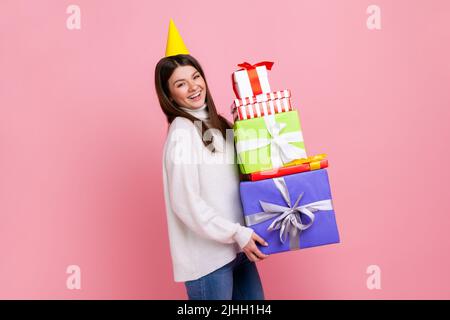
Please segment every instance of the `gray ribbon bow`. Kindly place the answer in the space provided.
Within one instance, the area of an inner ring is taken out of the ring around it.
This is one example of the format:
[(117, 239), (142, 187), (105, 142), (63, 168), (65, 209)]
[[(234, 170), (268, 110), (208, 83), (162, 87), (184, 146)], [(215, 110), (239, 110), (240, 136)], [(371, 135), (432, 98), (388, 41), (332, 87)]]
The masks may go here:
[[(267, 229), (269, 231), (280, 230), (279, 237), (281, 242), (284, 243), (288, 234), (290, 237), (290, 250), (299, 249), (300, 241), (300, 233), (304, 230), (308, 229), (314, 222), (315, 216), (313, 212), (320, 210), (333, 210), (331, 199), (324, 200), (302, 205), (298, 205), (304, 193), (300, 194), (293, 205), (291, 205), (289, 191), (283, 177), (282, 177), (272, 179), (276, 187), (280, 192), (288, 207), (272, 203), (266, 202), (259, 200), (260, 204), (264, 211), (245, 216), (245, 221), (247, 226), (258, 224), (276, 217)], [(310, 218), (310, 222), (304, 225), (301, 218), (301, 214), (303, 214)]]

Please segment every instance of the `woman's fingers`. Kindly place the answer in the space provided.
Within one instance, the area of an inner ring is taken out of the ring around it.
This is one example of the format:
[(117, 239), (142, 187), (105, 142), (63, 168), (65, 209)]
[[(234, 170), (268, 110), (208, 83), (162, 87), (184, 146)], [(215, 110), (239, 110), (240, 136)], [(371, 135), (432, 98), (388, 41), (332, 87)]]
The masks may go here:
[(266, 246), (269, 244), (266, 241), (257, 234), (254, 231), (253, 235), (253, 239), (260, 243), (262, 245)]
[(253, 257), (252, 259), (252, 255), (250, 251), (246, 250), (244, 250), (244, 252), (249, 260), (252, 261)]
[(252, 261), (259, 261), (268, 257), (269, 256), (265, 254), (260, 251), (257, 246), (255, 240), (262, 244), (263, 245), (267, 245), (267, 242), (258, 235), (255, 233), (253, 233), (251, 238), (248, 244), (244, 247), (244, 251), (248, 258)]
[(254, 242), (248, 249), (246, 253), (248, 257), (249, 255), (256, 258), (257, 260), (254, 261), (260, 261), (258, 260), (264, 259), (268, 257), (269, 256), (261, 252), (258, 248)]
[(253, 254), (255, 254), (259, 259), (263, 259), (269, 256), (263, 253), (255, 246), (255, 248), (253, 250)]
[(256, 262), (260, 260), (254, 253), (255, 252), (249, 252), (249, 254), (247, 254), (247, 255), (249, 259), (250, 260), (254, 262)]

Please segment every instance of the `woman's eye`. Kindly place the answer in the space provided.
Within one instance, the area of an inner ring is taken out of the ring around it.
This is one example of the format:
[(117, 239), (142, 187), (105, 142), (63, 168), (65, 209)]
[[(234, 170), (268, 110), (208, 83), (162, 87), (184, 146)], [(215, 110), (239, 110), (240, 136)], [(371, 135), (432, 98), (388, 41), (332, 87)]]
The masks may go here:
[(178, 83), (177, 88), (179, 88), (185, 84), (183, 83), (179, 84)]
[(196, 75), (195, 77), (194, 75), (194, 79), (198, 79), (196, 78), (200, 77), (200, 75)]

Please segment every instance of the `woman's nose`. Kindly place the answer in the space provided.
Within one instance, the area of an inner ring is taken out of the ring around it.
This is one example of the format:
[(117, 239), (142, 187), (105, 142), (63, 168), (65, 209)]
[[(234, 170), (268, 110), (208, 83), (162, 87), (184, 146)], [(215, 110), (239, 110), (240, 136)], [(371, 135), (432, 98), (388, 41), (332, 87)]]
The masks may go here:
[(196, 91), (198, 89), (198, 85), (194, 82), (190, 82), (189, 85), (189, 91)]

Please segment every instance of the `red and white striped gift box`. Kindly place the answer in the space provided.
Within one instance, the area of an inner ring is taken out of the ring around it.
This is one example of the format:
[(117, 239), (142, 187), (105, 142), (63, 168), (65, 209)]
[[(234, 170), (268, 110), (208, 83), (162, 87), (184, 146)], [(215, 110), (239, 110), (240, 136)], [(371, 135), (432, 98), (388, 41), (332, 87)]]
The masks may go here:
[(294, 108), (291, 103), (290, 99), (291, 95), (290, 90), (283, 90), (260, 95), (255, 97), (249, 97), (242, 99), (236, 99), (231, 107), (234, 120), (243, 120), (284, 112), (292, 111)]
[(272, 100), (285, 98), (289, 98), (291, 97), (291, 93), (289, 89), (286, 89), (286, 90), (270, 92), (265, 94), (261, 94), (256, 96), (243, 98), (241, 99), (234, 99), (234, 104), (233, 102), (232, 108), (235, 107), (243, 106), (257, 102), (260, 102)]

